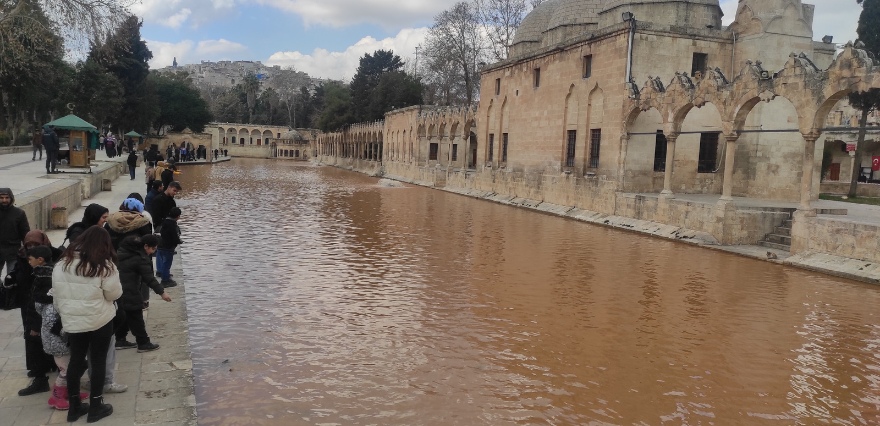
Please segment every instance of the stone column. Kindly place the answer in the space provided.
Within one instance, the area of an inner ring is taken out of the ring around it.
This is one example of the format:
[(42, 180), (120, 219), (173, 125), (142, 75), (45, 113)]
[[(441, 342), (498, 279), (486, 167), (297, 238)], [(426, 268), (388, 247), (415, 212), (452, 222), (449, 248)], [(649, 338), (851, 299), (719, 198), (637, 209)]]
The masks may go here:
[(799, 210), (806, 211), (812, 211), (811, 201), (814, 171), (815, 153), (816, 142), (818, 138), (818, 134), (814, 132), (803, 135), (805, 143), (803, 161), (801, 188), (801, 197)]
[(665, 171), (664, 182), (664, 188), (660, 195), (664, 198), (670, 199), (674, 198), (674, 194), (672, 190), (672, 183), (674, 164), (674, 156), (676, 141), (679, 135), (676, 133), (672, 133), (666, 136), (667, 140), (667, 147)]
[(725, 135), (726, 143), (725, 159), (723, 183), (722, 195), (720, 200), (724, 202), (732, 201), (732, 191), (734, 170), (736, 149), (736, 145), (739, 135), (735, 133), (729, 135)]
[[(630, 138), (629, 133), (624, 133), (620, 138), (620, 149), (618, 169), (618, 191), (625, 191), (626, 165), (628, 150), (628, 143)], [(586, 169), (586, 164), (590, 160), (585, 155), (585, 171)], [(588, 148), (585, 152), (589, 152)]]
[(847, 176), (852, 176), (852, 173), (856, 166), (855, 161), (855, 151), (851, 151), (848, 153), (850, 157), (850, 172)]

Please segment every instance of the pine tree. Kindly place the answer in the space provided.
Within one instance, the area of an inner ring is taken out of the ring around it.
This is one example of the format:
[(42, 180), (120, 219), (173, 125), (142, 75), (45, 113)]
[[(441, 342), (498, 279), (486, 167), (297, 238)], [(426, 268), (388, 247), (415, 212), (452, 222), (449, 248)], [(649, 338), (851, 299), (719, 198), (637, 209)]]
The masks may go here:
[(89, 58), (117, 77), (123, 88), (123, 106), (108, 119), (118, 131), (124, 132), (134, 129), (148, 129), (159, 112), (158, 101), (155, 90), (148, 79), (149, 69), (148, 61), (154, 57), (139, 33), (143, 23), (136, 16), (130, 16), (102, 45), (94, 46), (89, 54)]

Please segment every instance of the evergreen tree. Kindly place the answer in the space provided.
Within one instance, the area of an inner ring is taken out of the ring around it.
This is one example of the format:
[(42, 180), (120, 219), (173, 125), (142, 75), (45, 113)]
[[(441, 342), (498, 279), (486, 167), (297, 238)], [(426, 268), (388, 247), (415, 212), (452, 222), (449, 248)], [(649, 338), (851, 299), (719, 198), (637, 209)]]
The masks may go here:
[(390, 105), (375, 105), (373, 98), (375, 90), (379, 84), (382, 76), (387, 73), (398, 72), (402, 69), (404, 64), (399, 56), (390, 51), (378, 50), (371, 54), (366, 54), (361, 58), (355, 75), (351, 83), (351, 110), (355, 122), (370, 121), (382, 118)]
[(154, 57), (141, 37), (140, 30), (143, 24), (136, 16), (129, 16), (103, 44), (94, 46), (88, 57), (116, 76), (123, 88), (123, 96), (122, 107), (114, 114), (109, 117), (109, 121), (116, 129), (124, 132), (133, 129), (147, 129), (159, 113), (158, 100), (148, 78), (149, 68), (148, 61)]
[[(860, 175), (861, 167), (860, 167), (864, 151), (867, 121), (869, 114), (880, 106), (880, 89), (872, 89), (868, 92), (852, 93), (849, 97), (850, 104), (861, 112), (857, 145), (855, 153), (855, 166), (852, 171), (851, 182), (848, 196), (853, 198), (857, 197), (858, 179)], [(857, 29), (858, 39), (864, 45), (863, 49), (867, 51), (875, 58), (880, 57), (880, 0), (856, 0), (863, 8), (859, 20)]]
[(330, 82), (323, 85), (323, 98), (324, 106), (317, 124), (321, 130), (327, 132), (336, 131), (347, 125), (356, 122), (351, 111), (351, 90), (346, 86), (339, 82)]
[(169, 124), (175, 132), (188, 128), (195, 132), (202, 132), (205, 126), (212, 118), (207, 103), (192, 85), (188, 77), (179, 73), (167, 76), (153, 72), (149, 77), (155, 87), (160, 112), (152, 124), (158, 130)]
[(375, 119), (383, 118), (385, 113), (394, 109), (403, 108), (409, 106), (422, 104), (422, 99), (423, 87), (421, 83), (418, 79), (400, 71), (389, 72), (382, 75), (370, 98), (369, 110), (369, 116)]
[(93, 124), (100, 127), (108, 122), (108, 118), (116, 114), (122, 108), (124, 96), (124, 88), (117, 77), (90, 58), (89, 60), (77, 64), (77, 71), (71, 97), (74, 108), (74, 113)]

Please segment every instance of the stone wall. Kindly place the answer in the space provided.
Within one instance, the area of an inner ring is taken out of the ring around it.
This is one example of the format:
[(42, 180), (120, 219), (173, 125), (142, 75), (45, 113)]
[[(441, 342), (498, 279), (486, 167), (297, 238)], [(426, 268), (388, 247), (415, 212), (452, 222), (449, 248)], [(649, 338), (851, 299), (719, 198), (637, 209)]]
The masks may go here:
[[(821, 192), (823, 193), (837, 195), (844, 195), (848, 194), (850, 187), (850, 183), (846, 182), (824, 182), (821, 186)], [(857, 187), (857, 195), (860, 197), (876, 197), (880, 198), (880, 184), (859, 183)]]
[(161, 136), (152, 136), (146, 140), (147, 147), (151, 144), (157, 144), (161, 153), (164, 153), (166, 148), (172, 143), (179, 148), (183, 142), (189, 142), (195, 147), (202, 145), (206, 146), (209, 150), (213, 150), (212, 134), (208, 133), (171, 133)]
[(64, 174), (65, 179), (60, 179), (48, 185), (16, 195), (16, 205), (26, 212), (32, 229), (49, 230), (50, 214), (53, 207), (64, 207), (70, 212), (82, 207), (82, 201), (91, 197), (102, 190), (104, 180), (113, 181), (124, 173), (125, 161), (114, 162), (100, 162), (98, 166), (92, 167), (92, 174)]
[(870, 262), (880, 262), (880, 226), (869, 224), (852, 222), (840, 219), (805, 215), (798, 213), (792, 231), (792, 253), (823, 253)]

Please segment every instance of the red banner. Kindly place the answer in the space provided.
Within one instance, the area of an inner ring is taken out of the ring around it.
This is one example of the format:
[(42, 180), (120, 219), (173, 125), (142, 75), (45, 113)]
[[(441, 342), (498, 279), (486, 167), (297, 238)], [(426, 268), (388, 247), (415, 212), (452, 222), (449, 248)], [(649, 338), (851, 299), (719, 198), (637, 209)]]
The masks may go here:
[(875, 171), (880, 171), (880, 156), (876, 156), (872, 157), (872, 170)]

